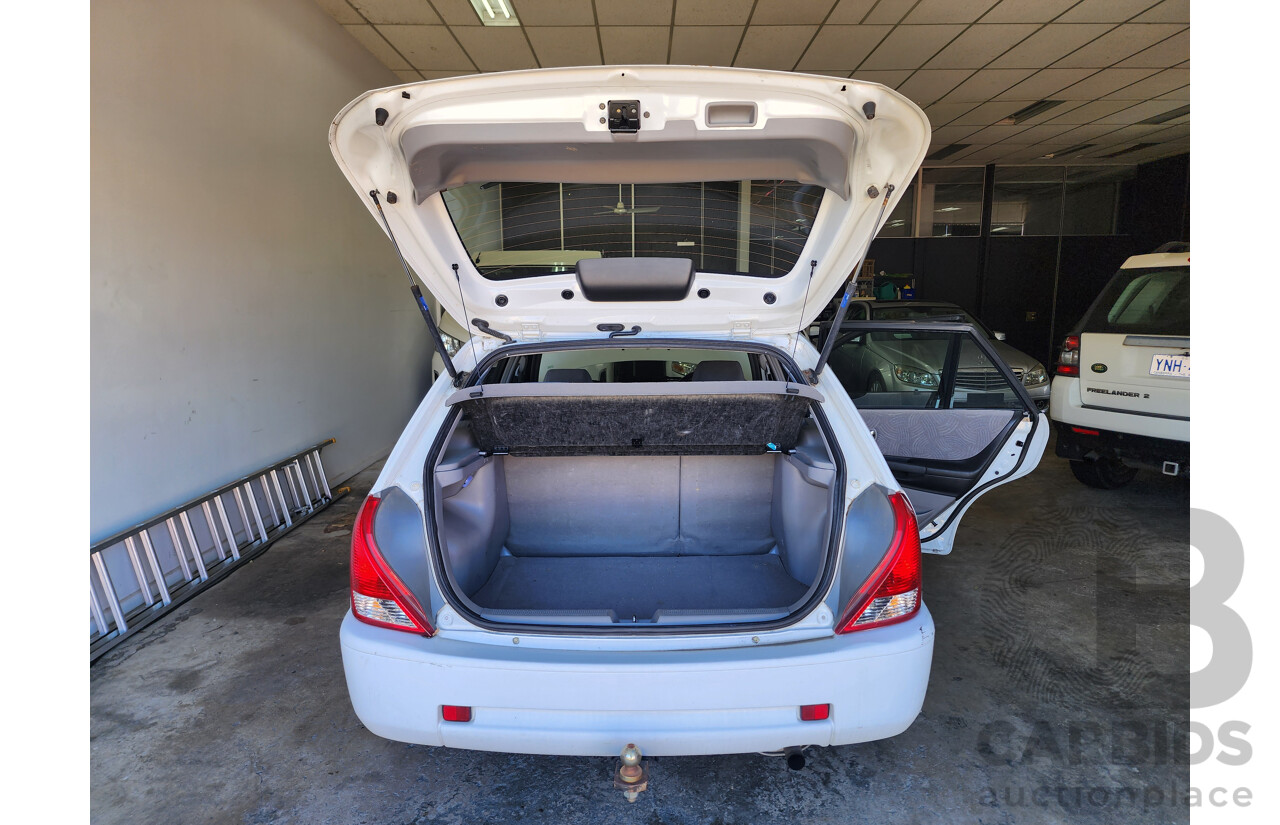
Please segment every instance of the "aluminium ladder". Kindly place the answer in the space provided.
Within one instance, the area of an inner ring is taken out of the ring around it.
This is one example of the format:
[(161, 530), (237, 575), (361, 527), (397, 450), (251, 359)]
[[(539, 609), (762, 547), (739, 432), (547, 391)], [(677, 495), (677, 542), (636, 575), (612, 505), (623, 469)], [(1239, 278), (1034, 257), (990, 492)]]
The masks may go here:
[(331, 438), (96, 543), (90, 549), (90, 663), (96, 660), (120, 642), (266, 550), (275, 541), (346, 493), (348, 488), (330, 491), (319, 450), (335, 441)]

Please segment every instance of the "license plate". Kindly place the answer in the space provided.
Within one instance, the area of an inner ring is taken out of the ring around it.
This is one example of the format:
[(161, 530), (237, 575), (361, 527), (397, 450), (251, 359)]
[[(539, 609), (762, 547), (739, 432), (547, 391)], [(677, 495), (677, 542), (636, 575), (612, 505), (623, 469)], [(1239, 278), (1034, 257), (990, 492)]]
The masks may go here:
[(1189, 355), (1173, 354), (1157, 354), (1152, 357), (1149, 373), (1151, 375), (1180, 377), (1189, 379), (1191, 374)]

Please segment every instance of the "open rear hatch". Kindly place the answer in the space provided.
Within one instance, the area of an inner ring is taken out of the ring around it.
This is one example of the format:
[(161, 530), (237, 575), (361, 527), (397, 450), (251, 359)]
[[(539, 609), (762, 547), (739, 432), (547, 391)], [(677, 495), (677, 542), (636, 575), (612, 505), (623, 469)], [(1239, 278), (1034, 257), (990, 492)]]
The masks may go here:
[[(882, 208), (892, 209), (926, 153), (931, 129), (922, 111), (903, 96), (879, 84), (790, 73), (702, 67), (641, 66), (572, 68), (454, 78), (368, 92), (345, 107), (331, 126), (330, 143), (338, 164), (372, 212), (375, 190), (406, 260), (447, 313), (474, 331), (477, 318), (516, 340), (595, 335), (601, 324), (653, 333), (788, 335), (807, 326), (841, 287), (874, 236)], [(626, 265), (658, 257), (685, 261), (684, 277), (655, 276), (651, 267)]]

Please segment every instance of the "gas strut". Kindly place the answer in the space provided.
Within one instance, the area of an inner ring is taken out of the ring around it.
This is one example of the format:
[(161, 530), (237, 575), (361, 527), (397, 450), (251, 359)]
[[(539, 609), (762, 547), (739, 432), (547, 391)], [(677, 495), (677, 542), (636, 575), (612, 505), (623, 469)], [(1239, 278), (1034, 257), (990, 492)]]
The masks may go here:
[(411, 285), (411, 291), (426, 323), (437, 353), (441, 356), (444, 365), (451, 379), (456, 381), (458, 374), (445, 347), (438, 328), (432, 316), (428, 306), (416, 281), (410, 270), (391, 229), (378, 197), (379, 192), (375, 189), (370, 191), (370, 196), (376, 208)]
[(865, 262), (871, 242), (878, 232), (890, 197), (895, 188), (892, 184), (886, 184), (884, 198), (872, 232), (852, 277), (847, 285), (825, 341), (818, 362), (808, 376), (810, 383), (816, 385), (819, 377), (828, 359), (847, 311), (852, 292), (855, 288), (857, 278)]

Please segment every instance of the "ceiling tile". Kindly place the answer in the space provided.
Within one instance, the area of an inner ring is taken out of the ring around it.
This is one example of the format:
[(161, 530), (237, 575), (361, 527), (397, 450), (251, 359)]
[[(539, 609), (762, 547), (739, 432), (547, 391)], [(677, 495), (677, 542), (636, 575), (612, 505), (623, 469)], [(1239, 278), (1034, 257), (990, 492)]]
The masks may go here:
[[(1135, 24), (1121, 24), (1093, 41), (1058, 61), (1054, 66), (1063, 68), (1080, 67), (1092, 67), (1101, 68), (1110, 66), (1178, 33), (1184, 27), (1179, 24)], [(1178, 60), (1187, 59), (1184, 53)], [(1171, 60), (1167, 65), (1177, 62)]]
[[(1138, 124), (1142, 121), (1180, 108), (1183, 104), (1177, 101), (1164, 101), (1153, 100), (1142, 102), (1101, 118), (1096, 122), (1104, 124), (1109, 123), (1120, 125)], [(1161, 127), (1165, 124), (1154, 124)]]
[(672, 19), (673, 0), (646, 0), (639, 2), (632, 0), (594, 0), (599, 26), (660, 25), (669, 25)]
[(364, 22), (362, 18), (346, 0), (316, 0), (319, 5), (337, 22), (341, 24), (360, 24)]
[(409, 24), (437, 24), (441, 22), (429, 4), (420, 0), (351, 0), (352, 5), (372, 24), (392, 23)]
[(799, 63), (798, 69), (805, 70), (827, 67), (847, 67), (850, 71), (858, 67), (889, 32), (892, 27), (883, 25), (850, 26), (829, 24), (821, 27)]
[(1056, 93), (1055, 98), (1067, 100), (1094, 100), (1099, 99), (1117, 90), (1142, 80), (1156, 72), (1150, 69), (1121, 69), (1111, 68), (1095, 72), (1083, 80)]
[(602, 26), (599, 30), (604, 52), (604, 64), (663, 64), (667, 62), (670, 28), (665, 26), (644, 26), (610, 27)]
[(861, 71), (853, 75), (854, 79), (878, 83), (895, 89), (913, 73), (909, 70), (893, 70), (889, 71)]
[(876, 3), (878, 0), (838, 0), (826, 22), (830, 24), (859, 24), (863, 19)]
[(1075, 125), (1090, 124), (1101, 118), (1112, 114), (1130, 106), (1131, 102), (1117, 101), (1090, 101), (1068, 111), (1047, 119), (1048, 123), (1063, 123)]
[[(924, 108), (931, 125), (936, 129), (940, 127), (953, 125), (954, 120), (976, 107), (971, 103), (935, 103)], [(955, 125), (969, 125), (956, 123)], [(970, 127), (970, 132), (974, 131)]]
[(765, 69), (791, 70), (796, 64), (819, 27), (810, 25), (806, 26), (749, 26), (733, 65)]
[(903, 22), (909, 24), (951, 23), (973, 23), (994, 5), (997, 0), (922, 0), (908, 13)]
[(1028, 78), (1032, 71), (1025, 69), (988, 69), (978, 71), (958, 86), (952, 89), (942, 100), (946, 102), (959, 101), (984, 102), (994, 99), (1002, 92)]
[(1155, 22), (1190, 23), (1190, 0), (1165, 0), (1158, 5), (1146, 12), (1134, 18), (1134, 22)]
[(676, 0), (675, 25), (730, 25), (734, 24), (745, 25), (748, 21), (755, 0)]
[(953, 125), (966, 125), (987, 126), (995, 123), (1027, 105), (1026, 101), (992, 101), (978, 106), (953, 120)]
[(1058, 22), (1069, 23), (1121, 23), (1150, 8), (1156, 0), (1083, 0), (1058, 18)]
[(750, 21), (751, 25), (784, 25), (817, 24), (822, 23), (833, 8), (835, 0), (758, 0)]
[(1178, 125), (1170, 126), (1151, 133), (1147, 137), (1148, 139), (1165, 141), (1168, 140), (1182, 140), (1190, 137), (1190, 124)]
[(454, 77), (474, 75), (478, 73), (473, 70), (443, 71), (423, 70), (419, 72), (426, 80), (433, 80)]
[(443, 26), (385, 25), (377, 28), (409, 61), (413, 67), (422, 70), (474, 70), (475, 66), (447, 29)]
[(1116, 127), (1109, 125), (1081, 125), (1061, 134), (1054, 141), (1069, 146), (1075, 144), (1093, 142), (1098, 141), (1107, 134), (1114, 131)]
[(595, 27), (524, 27), (541, 67), (597, 65), (603, 63)]
[(1167, 93), (1155, 96), (1157, 99), (1166, 100), (1190, 101), (1190, 85), (1178, 88)]
[(942, 98), (972, 74), (972, 70), (919, 70), (900, 86), (898, 90), (919, 105), (926, 106)]
[(1073, 128), (1070, 124), (1039, 124), (1025, 128), (1017, 134), (1017, 142), (1021, 143), (1032, 144), (1055, 138)]
[(1080, 0), (1004, 0), (991, 9), (983, 19), (983, 23), (1002, 23), (1029, 22), (1044, 23), (1054, 19)]
[(399, 79), (403, 82), (408, 83), (421, 81), (423, 78), (419, 72), (415, 70), (410, 69), (408, 70), (398, 70), (394, 72)]
[(914, 69), (920, 67), (965, 29), (960, 25), (918, 25), (914, 26), (897, 26), (859, 68), (886, 70), (891, 69)]
[(926, 64), (928, 68), (960, 68), (975, 69), (983, 67), (1033, 33), (1038, 28), (1037, 24), (998, 24), (986, 25), (978, 24), (971, 26)]
[(701, 26), (693, 27), (676, 25), (673, 32), (670, 60), (671, 64), (689, 64), (726, 66), (731, 65), (744, 31), (744, 26)]
[(1030, 141), (1025, 141), (1020, 138), (1021, 133), (1026, 131), (1028, 127), (1022, 124), (1001, 124), (997, 123), (983, 128), (967, 137), (965, 142), (977, 144), (991, 144), (1006, 140), (1013, 139), (1020, 144), (1029, 145)]
[(454, 33), (481, 72), (507, 71), (521, 69), (537, 68), (538, 64), (521, 27), (459, 27)]
[(1185, 30), (1117, 64), (1123, 67), (1137, 67), (1164, 68), (1180, 65), (1189, 58), (1190, 44), (1190, 37), (1189, 30)]
[(992, 97), (999, 99), (1031, 99), (1035, 100), (1051, 98), (1059, 99), (1056, 93), (1088, 76), (1094, 70), (1086, 69), (1044, 69), (1032, 75), (1024, 81), (1003, 92)]
[(1155, 98), (1186, 86), (1190, 83), (1190, 69), (1166, 69), (1128, 86), (1119, 89), (1103, 97), (1113, 99), (1144, 100)]
[(513, 0), (513, 5), (522, 24), (526, 26), (558, 26), (595, 25), (595, 17), (591, 0)]
[(878, 4), (868, 13), (863, 22), (870, 24), (897, 24), (903, 17), (915, 4), (918, 0), (881, 0)]
[[(445, 23), (451, 27), (460, 26), (478, 26), (482, 25), (478, 14), (467, 0), (432, 0), (432, 5)], [(520, 11), (516, 12), (522, 23), (525, 23)], [(522, 11), (526, 3), (521, 2), (520, 6)]]
[(1042, 68), (1069, 54), (1112, 28), (1109, 24), (1048, 24), (1040, 29), (990, 64), (989, 68)]
[(347, 31), (380, 61), (386, 66), (394, 71), (407, 70), (412, 68), (405, 58), (401, 57), (371, 25), (344, 25)]
[(965, 142), (967, 136), (974, 133), (976, 127), (968, 126), (943, 126), (933, 130), (931, 138), (931, 148), (939, 148), (959, 142)]

